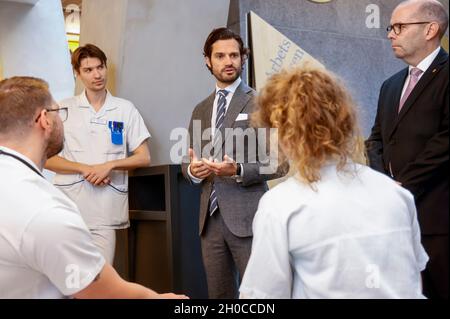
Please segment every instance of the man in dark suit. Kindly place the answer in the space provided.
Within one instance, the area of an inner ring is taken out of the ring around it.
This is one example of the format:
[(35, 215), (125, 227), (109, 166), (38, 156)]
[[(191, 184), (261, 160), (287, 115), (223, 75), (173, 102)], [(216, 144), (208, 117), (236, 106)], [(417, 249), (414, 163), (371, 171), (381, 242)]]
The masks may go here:
[(203, 261), (206, 273), (209, 294), (209, 298), (237, 298), (238, 288), (250, 256), (252, 239), (252, 222), (260, 198), (268, 188), (265, 181), (280, 177), (287, 173), (287, 165), (278, 166), (270, 173), (265, 173), (260, 170), (264, 167), (258, 154), (258, 146), (262, 142), (257, 137), (256, 130), (250, 127), (249, 118), (254, 106), (253, 98), (255, 94), (254, 90), (241, 81), (240, 75), (248, 53), (239, 35), (226, 28), (212, 30), (206, 41), (204, 48), (204, 54), (207, 67), (216, 79), (216, 89), (210, 96), (196, 106), (192, 114), (189, 128), (190, 138), (190, 157), (183, 165), (183, 173), (189, 181), (202, 187), (200, 207), (200, 231)]
[(389, 175), (414, 195), (422, 234), (422, 242), (430, 258), (426, 270), (422, 273), (424, 293), (428, 298), (448, 298), (449, 248), (448, 241), (449, 219), (449, 182), (448, 178), (449, 160), (449, 68), (448, 54), (440, 47), (440, 42), (448, 26), (448, 17), (442, 4), (434, 0), (403, 1), (393, 12), (388, 30), (388, 37), (391, 41), (395, 56), (408, 64), (407, 68), (399, 72), (384, 82), (381, 88), (377, 113), (371, 135), (366, 142), (370, 166)]

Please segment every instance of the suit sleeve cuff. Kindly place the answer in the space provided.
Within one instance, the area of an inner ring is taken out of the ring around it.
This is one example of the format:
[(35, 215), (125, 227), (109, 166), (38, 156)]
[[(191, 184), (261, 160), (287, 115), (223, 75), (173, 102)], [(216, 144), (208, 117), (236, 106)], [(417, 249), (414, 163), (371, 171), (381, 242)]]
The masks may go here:
[(242, 183), (244, 175), (244, 168), (242, 164), (240, 163), (237, 164), (240, 165), (241, 168), (240, 175), (236, 175), (235, 178), (236, 182), (238, 183)]

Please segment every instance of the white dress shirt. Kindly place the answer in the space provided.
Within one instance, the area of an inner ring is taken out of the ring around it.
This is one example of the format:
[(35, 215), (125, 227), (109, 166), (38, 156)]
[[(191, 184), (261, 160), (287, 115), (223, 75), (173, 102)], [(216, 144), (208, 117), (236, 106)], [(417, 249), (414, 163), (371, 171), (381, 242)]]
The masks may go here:
[[(100, 272), (105, 264), (105, 260), (93, 243), (92, 238), (75, 204), (65, 195), (36, 172), (19, 160), (4, 154), (0, 156), (0, 191), (1, 195), (0, 210), (0, 299), (7, 298), (61, 298), (65, 296), (70, 296), (86, 288)], [(1, 151), (15, 155), (39, 171), (35, 164), (25, 156), (8, 148), (0, 146)]]
[[(419, 68), (422, 72), (419, 76), (419, 81), (423, 75), (428, 69), (439, 53), (441, 48), (439, 47), (429, 55), (418, 64), (415, 68)], [(408, 84), (410, 80), (410, 73), (412, 68), (414, 68), (414, 67), (410, 65), (409, 67), (408, 74), (407, 78), (406, 78), (402, 92), (401, 97), (402, 98), (407, 88)]]
[[(68, 118), (64, 123), (64, 130), (65, 138), (63, 151), (58, 155), (70, 161), (91, 165), (102, 164), (108, 161), (124, 159), (144, 142), (150, 135), (142, 117), (134, 105), (129, 101), (113, 96), (108, 92), (103, 106), (98, 112), (91, 106), (84, 91), (79, 95), (60, 101), (61, 106), (68, 107)], [(54, 178), (54, 184), (77, 204), (83, 218), (90, 229), (114, 229), (125, 228), (129, 225), (128, 204), (128, 172), (124, 170), (113, 170), (110, 174), (111, 183), (106, 186), (95, 186), (85, 180), (81, 174), (56, 174)], [(122, 145), (112, 143), (111, 131), (108, 124), (111, 121), (123, 123), (122, 138)]]
[(334, 163), (321, 169), (321, 180), (313, 185), (315, 189), (293, 177), (273, 188), (262, 197), (253, 224), (254, 235), (251, 255), (240, 288), (241, 298), (424, 298), (421, 291), (421, 272), (425, 267), (428, 257), (421, 244), (420, 233), (413, 196), (388, 177), (365, 166), (347, 166), (349, 173), (338, 172)]

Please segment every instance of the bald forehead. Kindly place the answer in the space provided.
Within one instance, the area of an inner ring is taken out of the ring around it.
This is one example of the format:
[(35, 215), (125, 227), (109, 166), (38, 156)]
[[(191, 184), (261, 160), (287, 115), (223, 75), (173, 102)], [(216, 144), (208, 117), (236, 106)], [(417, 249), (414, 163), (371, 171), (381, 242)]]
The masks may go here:
[(423, 2), (423, 1), (412, 0), (410, 1), (406, 1), (399, 4), (395, 9), (392, 15), (392, 17), (399, 16), (401, 16), (405, 18), (413, 17), (419, 14), (420, 12), (420, 7), (422, 6)]
[(412, 20), (429, 21), (433, 21), (439, 24), (440, 33), (440, 37), (443, 36), (448, 26), (448, 15), (446, 12), (445, 8), (439, 1), (435, 0), (409, 0), (401, 3), (396, 7), (392, 14), (391, 20), (391, 24), (400, 23), (411, 22)]
[(396, 7), (392, 14), (391, 20), (391, 24), (411, 22), (425, 19), (426, 14), (423, 12), (422, 8), (425, 3), (430, 2), (429, 0), (424, 1), (422, 0), (411, 0), (403, 2)]
[(398, 9), (404, 9), (409, 10), (414, 14), (420, 13), (420, 9), (425, 5), (433, 5), (442, 7), (442, 5), (439, 1), (435, 0), (408, 0), (399, 4), (394, 11)]

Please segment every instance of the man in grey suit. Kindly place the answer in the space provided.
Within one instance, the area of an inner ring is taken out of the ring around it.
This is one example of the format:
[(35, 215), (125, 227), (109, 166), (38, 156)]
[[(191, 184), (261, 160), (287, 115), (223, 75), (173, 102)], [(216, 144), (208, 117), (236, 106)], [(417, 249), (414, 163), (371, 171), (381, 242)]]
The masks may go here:
[(202, 187), (199, 221), (203, 261), (206, 273), (209, 294), (209, 298), (238, 298), (238, 288), (250, 256), (252, 240), (252, 222), (260, 198), (268, 188), (265, 181), (281, 177), (287, 173), (288, 164), (278, 166), (270, 173), (261, 173), (261, 169), (268, 164), (262, 163), (257, 149), (262, 142), (257, 136), (255, 129), (250, 128), (249, 115), (253, 111), (254, 103), (253, 98), (255, 94), (254, 90), (241, 81), (240, 76), (249, 51), (244, 45), (240, 36), (227, 28), (220, 28), (212, 31), (205, 42), (204, 51), (206, 65), (216, 79), (216, 89), (210, 96), (196, 106), (192, 114), (189, 128), (190, 138), (189, 160), (183, 164), (183, 174), (189, 181)]

